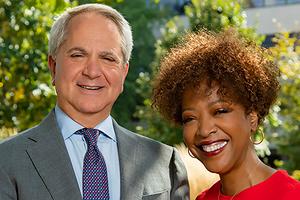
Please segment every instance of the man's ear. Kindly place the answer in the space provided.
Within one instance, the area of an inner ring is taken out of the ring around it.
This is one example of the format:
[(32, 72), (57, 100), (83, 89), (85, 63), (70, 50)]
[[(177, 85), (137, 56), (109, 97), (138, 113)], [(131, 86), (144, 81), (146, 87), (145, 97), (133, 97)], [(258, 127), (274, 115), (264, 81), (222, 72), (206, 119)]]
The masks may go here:
[(123, 89), (126, 77), (128, 73), (129, 67), (129, 63), (127, 63), (129, 62), (125, 63), (122, 70), (123, 70), (122, 85), (122, 90), (120, 91), (123, 91)]
[(56, 62), (54, 58), (52, 57), (54, 56), (48, 55), (48, 67), (50, 71), (52, 79), (52, 82), (51, 80), (53, 87), (55, 84), (55, 80), (56, 66)]
[(129, 67), (129, 63), (128, 62), (124, 64), (124, 71), (123, 82), (124, 82), (128, 73)]
[(251, 128), (251, 132), (255, 132), (257, 130), (258, 126), (258, 116), (257, 112), (253, 111), (252, 110), (249, 114), (250, 124)]

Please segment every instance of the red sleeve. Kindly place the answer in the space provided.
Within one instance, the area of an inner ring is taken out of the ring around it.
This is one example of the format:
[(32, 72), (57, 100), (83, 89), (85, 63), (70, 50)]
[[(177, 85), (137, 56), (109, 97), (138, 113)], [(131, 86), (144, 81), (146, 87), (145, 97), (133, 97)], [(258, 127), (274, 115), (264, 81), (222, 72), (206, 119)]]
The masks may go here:
[(207, 192), (207, 190), (201, 193), (197, 196), (196, 200), (203, 200)]
[(300, 182), (299, 182), (295, 185), (294, 189), (293, 189), (288, 192), (286, 197), (284, 198), (287, 199), (298, 199), (300, 196)]
[(215, 200), (215, 198), (218, 194), (220, 189), (220, 183), (219, 181), (217, 182), (210, 188), (201, 193), (197, 196), (196, 200)]

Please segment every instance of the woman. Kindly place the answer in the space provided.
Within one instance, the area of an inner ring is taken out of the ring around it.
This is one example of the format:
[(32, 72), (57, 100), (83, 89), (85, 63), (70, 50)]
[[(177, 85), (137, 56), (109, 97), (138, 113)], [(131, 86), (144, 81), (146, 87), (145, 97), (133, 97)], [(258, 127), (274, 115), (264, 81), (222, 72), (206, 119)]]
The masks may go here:
[(270, 108), (276, 99), (279, 88), (279, 70), (275, 64), (269, 60), (269, 56), (265, 50), (239, 36), (235, 30), (231, 29), (217, 34), (205, 31), (189, 34), (182, 43), (172, 50), (162, 61), (160, 71), (155, 81), (153, 97), (153, 105), (169, 120), (182, 125), (184, 140), (192, 156), (200, 160), (209, 171), (219, 174), (220, 180), (197, 197), (197, 200), (262, 199), (295, 199), (300, 198), (300, 182), (293, 179), (283, 170), (276, 170), (264, 164), (255, 153), (254, 144), (261, 142), (255, 140), (258, 128), (268, 113)]

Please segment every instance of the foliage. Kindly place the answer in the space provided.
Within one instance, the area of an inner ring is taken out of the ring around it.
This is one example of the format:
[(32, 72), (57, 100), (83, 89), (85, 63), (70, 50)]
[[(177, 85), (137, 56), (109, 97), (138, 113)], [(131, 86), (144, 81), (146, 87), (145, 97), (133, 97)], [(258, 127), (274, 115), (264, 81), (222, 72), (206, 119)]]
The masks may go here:
[(143, 106), (139, 106), (135, 115), (141, 120), (142, 124), (136, 127), (136, 128), (139, 133), (143, 134), (169, 144), (176, 144), (182, 141), (180, 129), (171, 125), (171, 124), (167, 122), (156, 112), (151, 109), (151, 102), (150, 98), (151, 94), (151, 82), (157, 71), (159, 66), (159, 61), (169, 49), (179, 41), (181, 36), (187, 32), (196, 31), (199, 29), (204, 29), (216, 31), (233, 26), (237, 28), (241, 34), (242, 34), (246, 37), (253, 39), (259, 43), (262, 41), (262, 38), (255, 33), (254, 29), (246, 28), (246, 18), (238, 1), (232, 0), (228, 1), (214, 0), (206, 0), (200, 1), (196, 0), (192, 0), (190, 5), (185, 7), (185, 16), (175, 16), (167, 22), (162, 32), (162, 36), (156, 43), (155, 59), (152, 65), (152, 73), (141, 73), (137, 81), (139, 85), (139, 93), (143, 94), (145, 99)]
[(158, 4), (152, 3), (150, 2), (146, 5), (146, 1), (136, 0), (128, 0), (114, 6), (117, 10), (124, 14), (124, 15), (131, 25), (133, 30), (134, 46), (132, 54), (132, 58), (130, 62), (129, 72), (126, 79), (124, 91), (120, 96), (113, 109), (113, 116), (124, 125), (130, 129), (134, 128), (134, 124), (131, 122), (135, 121), (134, 114), (136, 107), (143, 104), (143, 94), (137, 93), (139, 86), (136, 82), (140, 72), (149, 72), (151, 69), (150, 64), (153, 60), (155, 55), (154, 53), (155, 49), (154, 45), (156, 40), (154, 31), (160, 26), (164, 19), (169, 17), (170, 12), (165, 9), (159, 9)]
[(168, 14), (162, 10), (157, 10), (157, 5), (153, 3), (146, 5), (146, 1), (134, 0), (95, 0), (93, 1), (81, 0), (66, 1), (62, 0), (51, 0), (47, 1), (37, 0), (0, 0), (0, 20), (1, 24), (0, 33), (0, 78), (0, 94), (1, 98), (0, 107), (0, 127), (16, 128), (20, 131), (28, 128), (38, 123), (55, 105), (55, 94), (54, 90), (51, 86), (47, 63), (47, 47), (48, 42), (47, 35), (53, 22), (54, 17), (68, 7), (85, 3), (93, 3), (95, 2), (107, 4), (118, 9), (132, 25), (135, 45), (130, 66), (130, 71), (125, 84), (125, 89), (115, 106), (113, 111), (113, 115), (120, 123), (128, 126), (132, 120), (136, 104), (142, 104), (142, 99), (140, 95), (136, 93), (136, 85), (135, 81), (140, 71), (149, 71), (149, 63), (153, 60), (155, 39), (151, 28)]
[(296, 179), (300, 181), (300, 170), (295, 170), (294, 172), (293, 170), (292, 176)]
[(22, 1), (12, 0), (2, 0), (0, 3), (0, 20), (1, 24), (0, 35), (0, 78), (0, 94), (1, 98), (0, 109), (0, 127), (14, 128), (16, 127), (21, 130), (34, 125), (44, 116), (54, 104), (54, 91), (49, 87), (50, 83), (47, 64), (47, 33), (49, 30), (53, 15), (66, 6), (63, 0), (51, 1), (34, 1), (26, 0)]
[(274, 40), (275, 46), (271, 48), (271, 50), (280, 69), (282, 74), (281, 79), (281, 89), (278, 104), (278, 108), (274, 112), (279, 123), (275, 127), (278, 133), (274, 135), (273, 141), (278, 145), (280, 153), (286, 157), (283, 163), (283, 167), (290, 171), (297, 169), (300, 169), (300, 156), (299, 158), (300, 150), (300, 93), (300, 41), (297, 35), (292, 36), (288, 33), (282, 33), (275, 36)]
[(12, 128), (6, 128), (2, 127), (4, 128), (0, 128), (0, 141), (3, 139), (13, 136), (17, 134), (17, 130)]

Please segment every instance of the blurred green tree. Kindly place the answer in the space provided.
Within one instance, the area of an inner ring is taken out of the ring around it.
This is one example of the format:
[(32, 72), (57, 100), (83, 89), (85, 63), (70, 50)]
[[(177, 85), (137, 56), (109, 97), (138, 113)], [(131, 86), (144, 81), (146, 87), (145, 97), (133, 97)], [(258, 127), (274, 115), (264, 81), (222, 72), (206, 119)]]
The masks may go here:
[(167, 22), (162, 32), (162, 36), (156, 43), (155, 58), (152, 64), (152, 71), (144, 73), (141, 73), (137, 81), (139, 85), (138, 92), (144, 96), (144, 105), (137, 108), (136, 116), (140, 119), (141, 123), (136, 128), (137, 132), (168, 144), (177, 144), (182, 142), (181, 130), (163, 119), (158, 113), (152, 110), (150, 97), (151, 95), (151, 89), (152, 81), (159, 67), (159, 61), (173, 45), (175, 45), (183, 34), (192, 31), (196, 31), (199, 29), (204, 29), (216, 31), (233, 26), (244, 36), (252, 39), (258, 43), (262, 42), (263, 37), (256, 34), (254, 28), (246, 28), (246, 17), (241, 6), (242, 1), (230, 0), (226, 1), (216, 0), (204, 0), (200, 1), (196, 0), (192, 0), (190, 5), (185, 6), (185, 14), (182, 16), (175, 16)]
[(279, 122), (272, 127), (275, 129), (272, 140), (278, 147), (279, 153), (285, 157), (282, 167), (292, 172), (293, 170), (300, 169), (300, 97), (300, 44), (299, 35), (292, 35), (288, 33), (279, 33), (273, 40), (275, 46), (270, 48), (274, 56), (274, 58), (280, 68), (282, 74), (281, 77), (281, 88), (278, 102), (278, 106), (273, 109), (273, 116), (275, 116), (275, 121)]
[(13, 0), (1, 0), (0, 5), (0, 58), (0, 94), (1, 98), (0, 109), (0, 127), (14, 128), (17, 127), (20, 131), (37, 123), (54, 105), (54, 92), (50, 85), (50, 81), (47, 64), (47, 36), (54, 14), (60, 11), (69, 4), (62, 0), (43, 1), (41, 0), (34, 1), (28, 0), (21, 1)]

